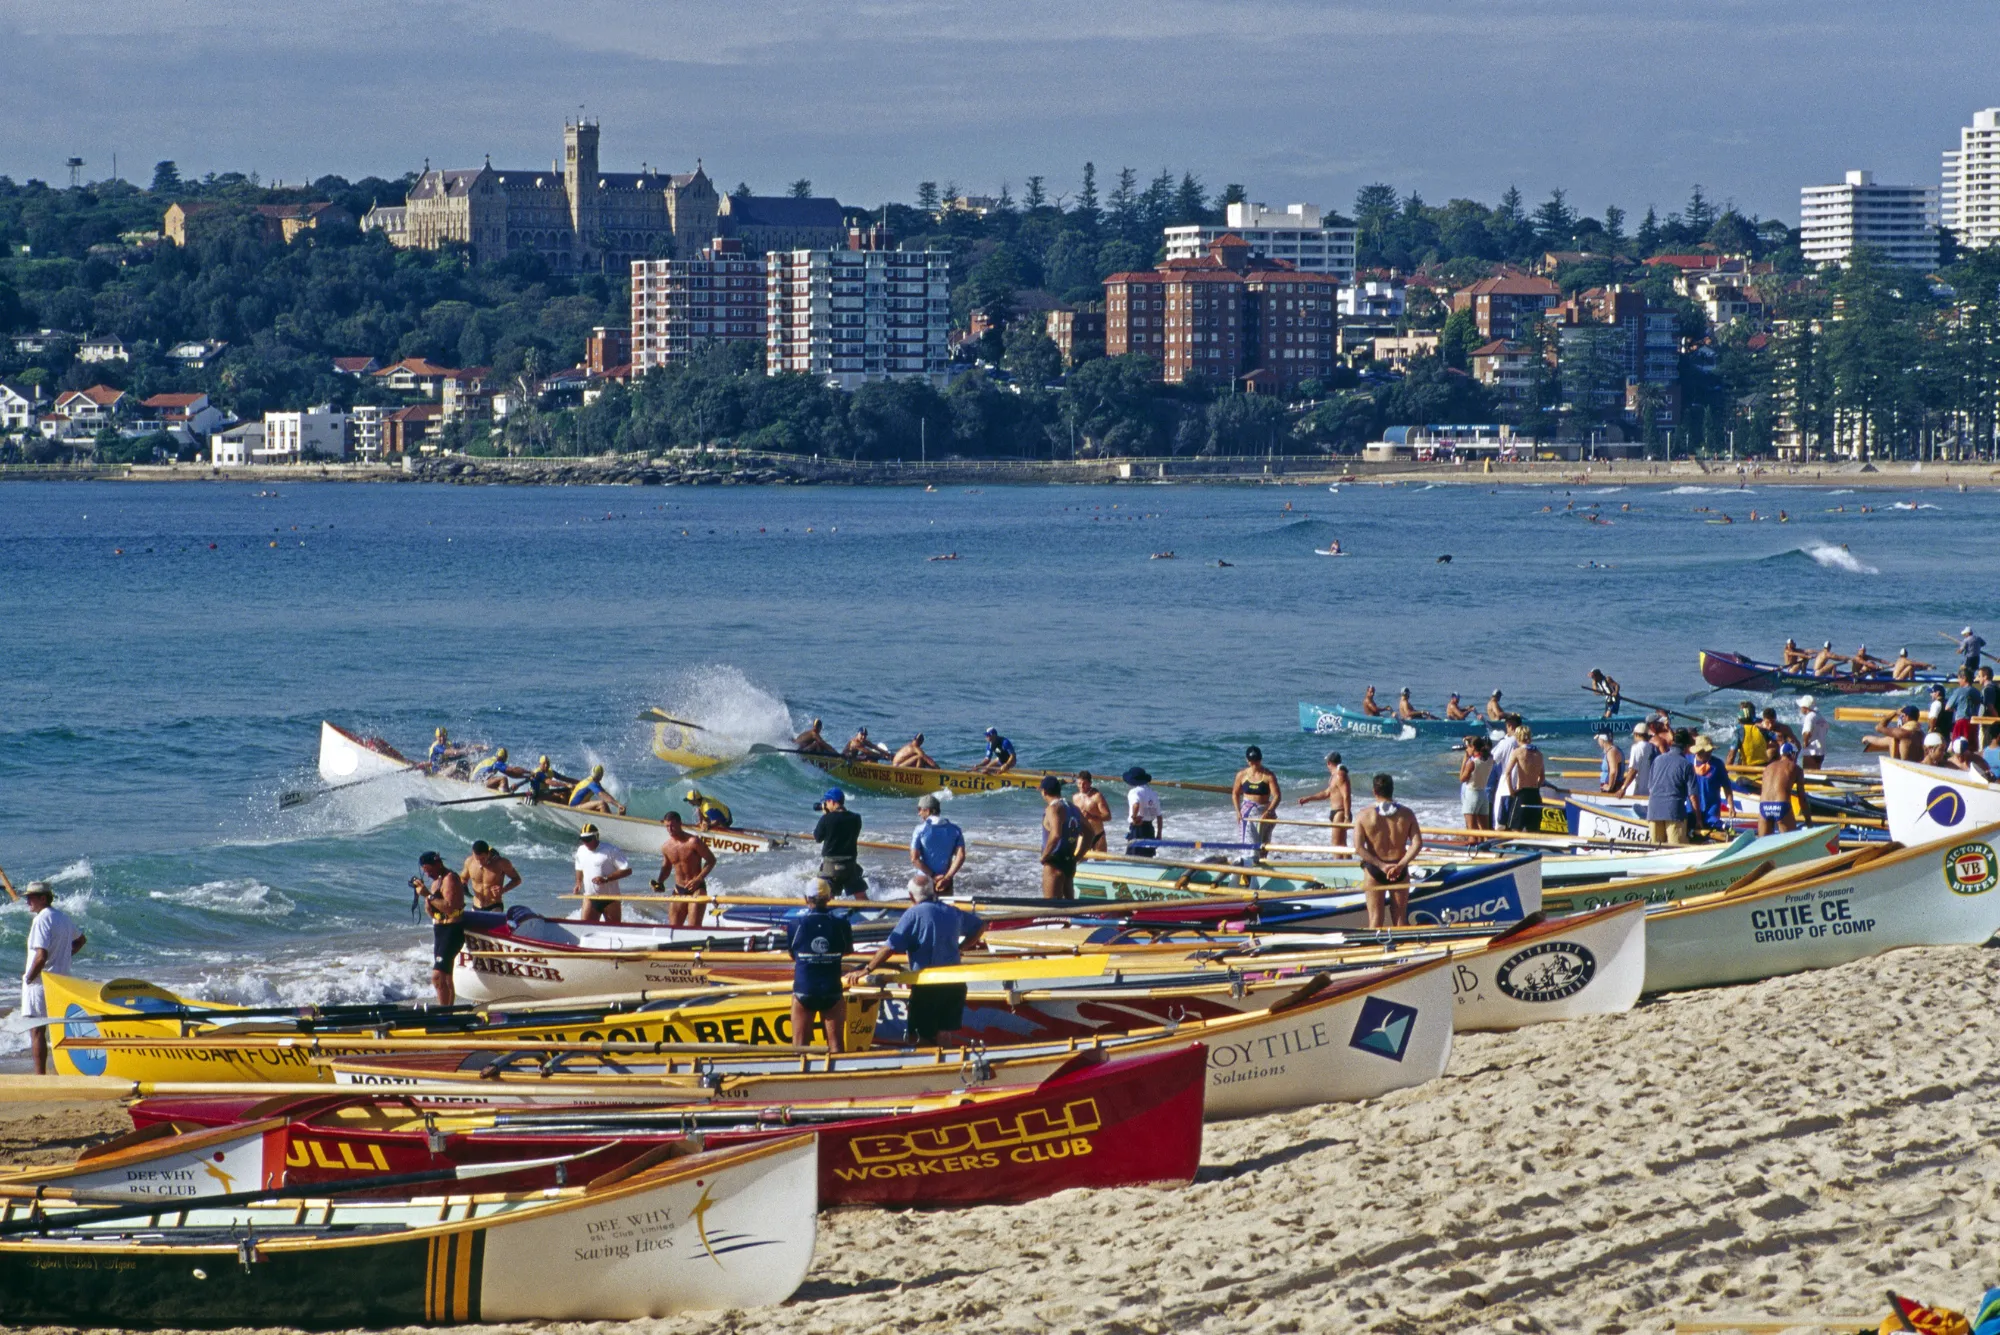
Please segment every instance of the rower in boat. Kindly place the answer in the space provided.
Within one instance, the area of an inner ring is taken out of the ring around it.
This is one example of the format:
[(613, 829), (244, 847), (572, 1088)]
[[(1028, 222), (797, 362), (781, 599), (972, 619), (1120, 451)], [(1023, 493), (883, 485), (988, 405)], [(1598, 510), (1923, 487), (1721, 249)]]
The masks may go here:
[(1361, 712), (1370, 717), (1380, 717), (1385, 715), (1388, 711), (1383, 708), (1376, 699), (1374, 686), (1371, 684), (1365, 688), (1363, 697), (1360, 703)]
[(471, 775), (472, 781), (496, 792), (511, 792), (513, 780), (527, 777), (527, 771), (507, 765), (509, 751), (504, 747), (499, 747), (494, 754), (474, 768)]
[(1865, 645), (1861, 645), (1849, 659), (1850, 670), (1855, 677), (1863, 677), (1881, 670), (1885, 665), (1868, 653)]
[(662, 861), (659, 876), (651, 882), (652, 888), (665, 893), (671, 885), (673, 898), (668, 909), (669, 926), (701, 927), (709, 889), (706, 878), (718, 860), (705, 841), (687, 831), (678, 812), (669, 811), (664, 818), (666, 836), (661, 848)]
[(1812, 675), (1822, 677), (1834, 675), (1838, 659), (1832, 649), (1830, 640), (1823, 643), (1821, 650), (1814, 657), (1811, 669)]
[(1372, 782), (1375, 803), (1362, 812), (1356, 823), (1356, 845), (1363, 873), (1369, 927), (1408, 926), (1409, 868), (1422, 850), (1423, 840), (1415, 812), (1394, 800), (1394, 780), (1388, 773), (1377, 773)]
[(1500, 723), (1505, 721), (1505, 711), (1501, 703), (1503, 691), (1497, 687), (1490, 696), (1484, 707), (1484, 714), (1487, 721), (1491, 723)]
[(505, 912), (504, 895), (524, 882), (512, 861), (495, 850), (484, 840), (474, 841), (469, 855), (461, 869), (460, 876), (470, 892), (473, 906), (479, 910)]
[(857, 729), (856, 733), (845, 746), (842, 753), (846, 759), (865, 762), (886, 761), (892, 759), (892, 753), (886, 748), (872, 742), (869, 736), (868, 730), (865, 726)]
[(454, 968), (465, 941), (464, 913), (466, 906), (465, 883), (458, 874), (451, 872), (438, 852), (426, 851), (419, 858), (420, 878), (410, 880), (433, 924), (433, 962), (431, 977), (439, 1006), (455, 1005)]
[(1787, 671), (1804, 671), (1811, 662), (1811, 656), (1798, 647), (1794, 638), (1788, 637), (1784, 644), (1781, 667)]
[(1913, 680), (1917, 671), (1932, 668), (1932, 663), (1914, 661), (1909, 657), (1907, 647), (1902, 647), (1890, 667), (1890, 674), (1893, 680), (1901, 682)]
[(1610, 718), (1618, 714), (1622, 701), (1622, 691), (1618, 681), (1610, 677), (1600, 669), (1593, 668), (1589, 673), (1588, 689), (1605, 697), (1606, 702), (1603, 717)]
[(733, 814), (726, 804), (691, 787), (684, 795), (684, 801), (693, 808), (696, 820), (696, 829), (703, 831), (720, 831), (733, 829)]
[(836, 756), (840, 754), (822, 735), (822, 720), (816, 717), (807, 729), (798, 734), (795, 739), (795, 748), (802, 753), (815, 755)]
[(1015, 749), (1010, 740), (1000, 734), (996, 728), (989, 727), (984, 734), (988, 749), (984, 758), (970, 768), (973, 773), (1005, 773), (1015, 768), (1017, 761)]
[(1473, 711), (1463, 705), (1461, 701), (1461, 696), (1457, 693), (1452, 693), (1449, 697), (1444, 710), (1444, 716), (1445, 720), (1458, 721), (1475, 718)]
[(605, 768), (599, 764), (592, 767), (586, 780), (573, 787), (566, 805), (573, 809), (608, 814), (614, 811), (618, 814), (626, 814), (626, 806), (611, 795), (604, 783)]
[(891, 767), (902, 768), (940, 769), (938, 763), (926, 753), (923, 746), (924, 734), (918, 733), (909, 741), (896, 751), (890, 761)]
[(1401, 690), (1396, 710), (1396, 716), (1400, 721), (1436, 719), (1436, 715), (1428, 711), (1423, 711), (1415, 708), (1412, 701), (1410, 688), (1406, 686)]
[(576, 781), (553, 770), (550, 758), (541, 754), (535, 767), (527, 773), (525, 787), (534, 801), (566, 804)]
[(430, 774), (441, 774), (451, 767), (464, 761), (471, 753), (471, 748), (450, 742), (446, 727), (440, 726), (435, 729), (433, 742), (428, 752), (424, 768)]

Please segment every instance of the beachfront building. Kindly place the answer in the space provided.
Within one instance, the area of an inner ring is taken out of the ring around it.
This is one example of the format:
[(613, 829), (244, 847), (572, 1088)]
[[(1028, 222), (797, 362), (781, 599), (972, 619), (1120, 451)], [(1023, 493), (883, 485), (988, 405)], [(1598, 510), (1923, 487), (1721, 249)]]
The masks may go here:
[(948, 380), (948, 340), (950, 321), (949, 252), (892, 250), (885, 230), (851, 228), (845, 249), (797, 249), (765, 255), (766, 370), (769, 374), (803, 373), (848, 391), (875, 380), (924, 379), (941, 388)]
[(1562, 299), (1561, 289), (1549, 279), (1513, 273), (1480, 280), (1452, 294), (1451, 307), (1453, 312), (1468, 310), (1473, 314), (1477, 331), (1484, 340), (1519, 341), (1533, 325)]
[(1276, 211), (1261, 203), (1238, 202), (1227, 205), (1223, 224), (1189, 224), (1164, 229), (1167, 260), (1190, 260), (1203, 258), (1224, 235), (1233, 235), (1249, 246), (1251, 254), (1258, 259), (1283, 261), (1302, 273), (1331, 275), (1343, 282), (1353, 281), (1358, 228), (1337, 218), (1328, 218), (1317, 205), (1293, 204)]
[(1306, 381), (1323, 378), (1334, 365), (1339, 279), (1330, 274), (1302, 272), (1285, 262), (1257, 257), (1248, 243), (1230, 233), (1217, 239), (1200, 258), (1169, 259), (1152, 270), (1116, 273), (1105, 279), (1105, 355), (1144, 355), (1156, 363), (1160, 379), (1176, 385), (1194, 377), (1220, 385), (1255, 375), (1252, 387), (1291, 393)]
[(1848, 171), (1840, 184), (1803, 187), (1801, 194), (1801, 253), (1808, 262), (1824, 267), (1849, 265), (1857, 251), (1866, 247), (1882, 263), (1924, 270), (1935, 267), (1939, 259), (1938, 192), (1925, 186), (1877, 184), (1870, 171)]
[(633, 262), (631, 276), (630, 366), (637, 375), (719, 342), (764, 342), (766, 334), (766, 265), (763, 258), (746, 254), (741, 240), (720, 237), (692, 258)]
[(558, 273), (605, 269), (621, 271), (633, 260), (693, 252), (715, 236), (720, 199), (699, 164), (692, 174), (664, 174), (643, 166), (637, 174), (599, 171), (599, 123), (580, 119), (564, 124), (563, 157), (545, 170), (484, 167), (476, 169), (432, 169), (427, 164), (401, 206), (373, 208), (362, 220), (363, 230), (379, 230), (397, 247), (435, 249), (449, 242), (468, 245), (479, 262), (492, 262), (523, 251), (541, 255)]
[(348, 456), (348, 415), (325, 404), (298, 411), (266, 412), (263, 423), (264, 435), (262, 454), (255, 462), (290, 463), (313, 459), (342, 459)]
[(1942, 226), (1953, 233), (1961, 247), (1984, 248), (2000, 242), (2000, 108), (1989, 108), (1974, 113), (1971, 124), (1961, 128), (1959, 148), (1943, 153), (1942, 187), (1940, 197)]

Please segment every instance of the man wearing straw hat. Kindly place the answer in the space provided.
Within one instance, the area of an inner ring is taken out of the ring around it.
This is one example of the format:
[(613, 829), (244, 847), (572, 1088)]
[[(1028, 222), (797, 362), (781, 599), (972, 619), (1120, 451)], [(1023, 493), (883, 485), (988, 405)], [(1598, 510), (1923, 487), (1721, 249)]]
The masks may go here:
[[(23, 897), (33, 913), (27, 940), (26, 968), (22, 980), (20, 1016), (24, 1019), (46, 1018), (47, 1012), (43, 974), (69, 975), (73, 954), (85, 947), (86, 938), (65, 913), (54, 907), (54, 890), (48, 882), (38, 880), (27, 885)], [(30, 1030), (35, 1073), (49, 1074), (48, 1028), (38, 1025)]]

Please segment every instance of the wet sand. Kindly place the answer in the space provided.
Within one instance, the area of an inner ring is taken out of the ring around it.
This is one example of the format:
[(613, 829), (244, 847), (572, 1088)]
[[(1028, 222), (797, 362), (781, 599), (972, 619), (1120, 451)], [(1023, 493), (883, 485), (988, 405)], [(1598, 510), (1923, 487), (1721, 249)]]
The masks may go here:
[[(1906, 951), (1825, 972), (1651, 1001), (1630, 1014), (1459, 1039), (1446, 1078), (1368, 1104), (1331, 1107), (1208, 1127), (1201, 1178), (1191, 1189), (1074, 1192), (1024, 1206), (929, 1212), (844, 1211), (824, 1217), (815, 1266), (800, 1294), (784, 1308), (634, 1323), (645, 1331), (864, 1335), (871, 1332), (1224, 1332), (1367, 1331), (1412, 1334), (1669, 1331), (1674, 1320), (1745, 1314), (1884, 1314), (1886, 1288), (1964, 1309), (2000, 1274), (2000, 1159), (1989, 1139), (2000, 1122), (1994, 1010), (2000, 953), (1968, 947)], [(0, 1122), (7, 1157), (36, 1134), (59, 1156), (118, 1120), (100, 1109)]]

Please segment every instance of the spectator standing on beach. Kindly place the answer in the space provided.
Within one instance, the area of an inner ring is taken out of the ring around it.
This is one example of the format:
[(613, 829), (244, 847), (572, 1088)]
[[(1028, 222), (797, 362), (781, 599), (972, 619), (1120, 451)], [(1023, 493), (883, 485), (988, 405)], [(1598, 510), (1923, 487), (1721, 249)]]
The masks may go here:
[[(45, 974), (69, 975), (74, 954), (86, 946), (86, 937), (66, 914), (54, 907), (55, 892), (48, 882), (37, 880), (28, 885), (23, 897), (33, 915), (27, 937), (26, 965), (22, 980), (20, 1016), (29, 1020), (47, 1018), (47, 1008), (43, 978)], [(47, 1026), (37, 1025), (30, 1030), (34, 1070), (37, 1075), (49, 1074), (50, 1059)]]
[(1693, 764), (1687, 752), (1693, 741), (1692, 734), (1685, 728), (1672, 733), (1671, 743), (1664, 753), (1653, 759), (1648, 767), (1647, 814), (1654, 844), (1685, 844), (1688, 840), (1687, 816), (1694, 780)]

